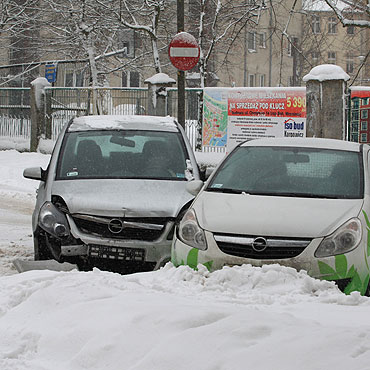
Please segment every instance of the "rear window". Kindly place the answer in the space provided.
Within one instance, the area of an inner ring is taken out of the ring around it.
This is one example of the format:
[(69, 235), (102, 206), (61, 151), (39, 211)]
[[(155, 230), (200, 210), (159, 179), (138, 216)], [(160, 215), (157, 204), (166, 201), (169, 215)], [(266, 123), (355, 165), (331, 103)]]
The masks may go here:
[(336, 150), (309, 148), (285, 147), (238, 147), (225, 161), (211, 181), (208, 187), (209, 191), (218, 191), (243, 192), (257, 194), (325, 198), (347, 198), (354, 199), (363, 198), (363, 171), (360, 153)]
[(62, 150), (59, 157), (57, 172), (57, 180), (68, 180), (92, 178), (141, 178), (156, 179), (185, 180), (185, 171), (187, 155), (184, 143), (180, 133), (172, 132), (144, 131), (134, 130), (104, 131), (70, 132), (65, 135)]

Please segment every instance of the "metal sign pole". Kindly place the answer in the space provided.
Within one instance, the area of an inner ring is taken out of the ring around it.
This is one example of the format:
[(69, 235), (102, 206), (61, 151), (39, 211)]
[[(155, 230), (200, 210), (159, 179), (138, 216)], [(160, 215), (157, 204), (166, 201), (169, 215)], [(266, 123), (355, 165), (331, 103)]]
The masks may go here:
[[(181, 126), (185, 129), (185, 72), (181, 70), (178, 70), (177, 73), (178, 87), (177, 85), (178, 91), (178, 121)], [(184, 32), (184, 0), (177, 0), (177, 32)]]

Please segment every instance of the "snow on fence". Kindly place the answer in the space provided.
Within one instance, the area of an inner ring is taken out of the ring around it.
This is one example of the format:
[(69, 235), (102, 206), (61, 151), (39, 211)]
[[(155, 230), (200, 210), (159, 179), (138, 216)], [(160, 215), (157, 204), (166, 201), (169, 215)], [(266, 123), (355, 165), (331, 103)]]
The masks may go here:
[(0, 115), (0, 136), (5, 136), (15, 138), (19, 138), (26, 139), (30, 138), (31, 132), (31, 121), (29, 118), (12, 116), (6, 115)]
[[(31, 135), (31, 122), (29, 118), (8, 116), (0, 116), (0, 137), (6, 137), (14, 139), (21, 139), (29, 140)], [(73, 116), (70, 111), (58, 111), (53, 113), (52, 126), (52, 141), (56, 141), (59, 134), (63, 127)], [(198, 141), (200, 140), (197, 120), (186, 120), (185, 125), (185, 131), (188, 138), (193, 149), (196, 150)], [(201, 150), (204, 152), (209, 152), (224, 153), (226, 149), (217, 147), (205, 147)]]

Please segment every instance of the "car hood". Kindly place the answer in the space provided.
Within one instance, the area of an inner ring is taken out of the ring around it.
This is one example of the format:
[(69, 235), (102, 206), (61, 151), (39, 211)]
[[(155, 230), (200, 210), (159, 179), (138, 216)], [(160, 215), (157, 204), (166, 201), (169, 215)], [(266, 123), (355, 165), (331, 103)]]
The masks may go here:
[(118, 217), (176, 217), (183, 206), (194, 197), (185, 190), (186, 181), (139, 180), (129, 179), (116, 179), (100, 180), (65, 180), (55, 181), (51, 190), (52, 195), (58, 195), (63, 198), (67, 205), (70, 213), (76, 213), (105, 216)]
[(200, 227), (213, 232), (250, 235), (293, 237), (305, 237), (309, 238), (322, 237), (330, 234), (348, 219), (358, 216), (363, 203), (362, 199), (353, 200), (300, 198), (267, 196), (261, 196), (242, 194), (228, 194), (208, 192), (202, 192), (197, 199), (193, 207), (196, 213)]

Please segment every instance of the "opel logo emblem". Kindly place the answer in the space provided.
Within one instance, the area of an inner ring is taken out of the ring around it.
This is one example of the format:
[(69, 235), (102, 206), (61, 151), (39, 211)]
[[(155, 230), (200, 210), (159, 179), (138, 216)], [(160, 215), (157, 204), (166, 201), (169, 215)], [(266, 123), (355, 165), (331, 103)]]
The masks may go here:
[(263, 252), (267, 247), (267, 242), (265, 238), (261, 237), (256, 237), (258, 238), (255, 238), (252, 244), (252, 247), (255, 252)]
[(123, 229), (123, 221), (119, 219), (113, 219), (109, 221), (108, 227), (109, 231), (115, 234), (116, 234), (120, 233)]

